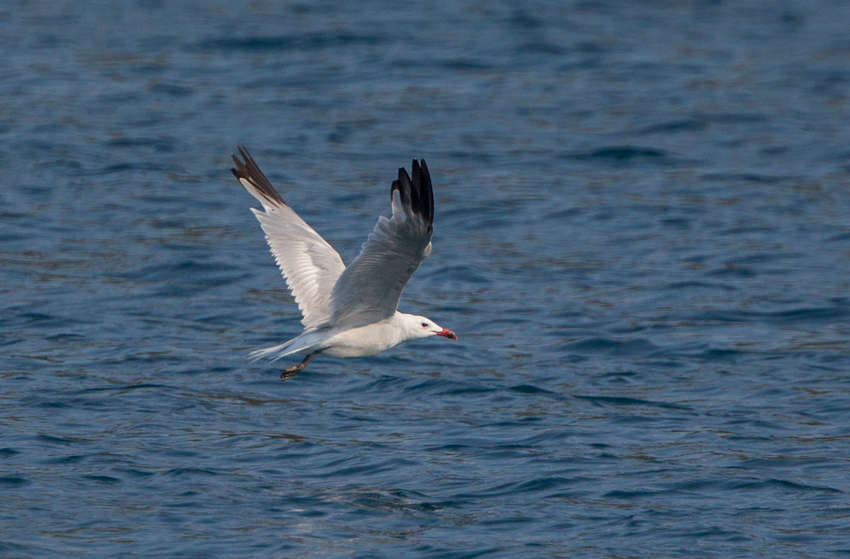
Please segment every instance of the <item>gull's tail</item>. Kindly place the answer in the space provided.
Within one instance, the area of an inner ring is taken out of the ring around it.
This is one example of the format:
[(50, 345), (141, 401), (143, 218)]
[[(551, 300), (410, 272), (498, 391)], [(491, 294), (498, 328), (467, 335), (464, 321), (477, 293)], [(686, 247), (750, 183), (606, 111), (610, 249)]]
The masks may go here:
[(310, 353), (323, 349), (321, 342), (327, 339), (327, 335), (313, 331), (304, 333), (297, 337), (282, 344), (267, 348), (255, 350), (250, 352), (248, 357), (251, 361), (255, 361), (268, 358), (271, 362), (276, 361), (283, 357), (301, 352)]
[(286, 351), (291, 342), (288, 342), (277, 346), (261, 349), (251, 351), (248, 356), (248, 359), (253, 362), (266, 358), (271, 358), (271, 361), (275, 361), (291, 353)]

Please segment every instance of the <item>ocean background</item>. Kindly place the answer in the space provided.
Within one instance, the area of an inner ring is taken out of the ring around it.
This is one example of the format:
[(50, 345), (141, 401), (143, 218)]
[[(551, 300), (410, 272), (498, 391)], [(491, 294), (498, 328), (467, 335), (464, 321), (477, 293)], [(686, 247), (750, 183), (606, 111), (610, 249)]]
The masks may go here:
[[(850, 556), (850, 3), (839, 1), (720, 1), (273, 2), (268, 0), (32, 2), (4, 2), (0, 12), (0, 557), (365, 558), (745, 557), (806, 558)], [(320, 358), (286, 384), (278, 375), (298, 357), (273, 364), (247, 362), (248, 351), (282, 342), (300, 333), (300, 317), (249, 209), (258, 205), (230, 174), (230, 152), (243, 142), (286, 200), (350, 262), (380, 215), (389, 215), (389, 189), (399, 167), (426, 158), (437, 199), (433, 252), (409, 283), (399, 310), (427, 316), (458, 334), (460, 340), (425, 339), (367, 359)]]

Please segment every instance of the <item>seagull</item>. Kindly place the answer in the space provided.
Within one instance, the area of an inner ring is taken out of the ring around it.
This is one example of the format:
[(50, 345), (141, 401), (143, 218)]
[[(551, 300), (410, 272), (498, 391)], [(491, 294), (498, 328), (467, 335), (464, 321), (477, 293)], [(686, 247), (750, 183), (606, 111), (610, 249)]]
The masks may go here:
[(412, 179), (404, 168), (398, 169), (398, 178), (391, 186), (392, 218), (381, 216), (355, 259), (346, 267), (336, 250), (293, 210), (273, 187), (244, 146), (236, 146), (242, 159), (231, 153), (236, 168), (230, 169), (240, 183), (263, 205), (263, 211), (251, 208), (266, 235), (271, 251), (302, 314), (303, 333), (280, 345), (254, 351), (248, 356), (254, 360), (268, 358), (273, 361), (292, 354), (305, 355), (303, 361), (284, 370), (280, 379), (288, 380), (301, 371), (319, 354), (342, 358), (375, 355), (404, 342), (437, 335), (456, 341), (456, 334), (425, 317), (398, 312), (397, 307), (406, 283), (431, 251), (434, 206), (431, 181), (426, 162), (412, 161)]

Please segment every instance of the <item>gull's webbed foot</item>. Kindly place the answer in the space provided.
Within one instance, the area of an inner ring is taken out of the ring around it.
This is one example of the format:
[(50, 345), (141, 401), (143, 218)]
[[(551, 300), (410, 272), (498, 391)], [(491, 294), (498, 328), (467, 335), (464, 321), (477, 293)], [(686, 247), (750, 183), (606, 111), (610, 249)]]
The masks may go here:
[(320, 353), (317, 351), (306, 356), (302, 362), (297, 365), (288, 368), (283, 371), (281, 375), (281, 380), (284, 381), (288, 380), (306, 368), (306, 366)]

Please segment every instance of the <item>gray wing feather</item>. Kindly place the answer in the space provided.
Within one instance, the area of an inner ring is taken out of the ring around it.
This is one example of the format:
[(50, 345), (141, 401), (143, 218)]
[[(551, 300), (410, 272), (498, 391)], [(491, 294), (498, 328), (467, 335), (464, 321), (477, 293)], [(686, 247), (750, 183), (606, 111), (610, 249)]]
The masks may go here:
[(372, 323), (390, 317), (396, 312), (401, 295), (407, 282), (425, 258), (430, 254), (433, 225), (433, 196), (430, 178), (426, 164), (413, 160), (412, 181), (403, 168), (399, 169), (399, 179), (392, 184), (391, 195), (393, 213), (391, 218), (380, 217), (375, 227), (362, 247), (360, 254), (341, 274), (332, 291), (330, 300), (331, 324), (359, 325)]

